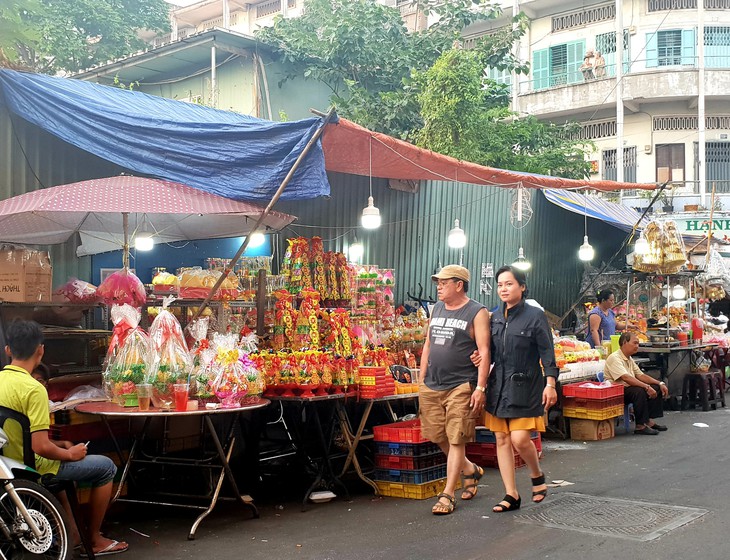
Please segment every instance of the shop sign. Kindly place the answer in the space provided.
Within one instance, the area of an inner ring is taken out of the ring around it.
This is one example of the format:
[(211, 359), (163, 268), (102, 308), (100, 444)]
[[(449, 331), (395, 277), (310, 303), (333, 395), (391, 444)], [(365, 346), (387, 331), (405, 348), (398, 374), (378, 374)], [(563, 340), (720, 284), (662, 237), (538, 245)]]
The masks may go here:
[[(691, 217), (673, 217), (671, 218), (675, 223), (680, 234), (689, 235), (704, 235), (710, 228), (710, 220), (709, 213), (705, 215), (695, 215)], [(730, 241), (730, 217), (713, 217), (712, 222), (712, 227), (713, 237), (726, 242)]]

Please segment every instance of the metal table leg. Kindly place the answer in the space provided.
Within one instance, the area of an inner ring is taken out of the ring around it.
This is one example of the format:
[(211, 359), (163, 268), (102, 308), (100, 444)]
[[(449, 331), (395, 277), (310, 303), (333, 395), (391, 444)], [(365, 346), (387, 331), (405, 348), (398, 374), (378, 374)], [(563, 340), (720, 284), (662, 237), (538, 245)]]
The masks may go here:
[(329, 420), (329, 434), (325, 435), (321, 420), (319, 411), (316, 403), (311, 403), (314, 407), (314, 422), (322, 450), (322, 456), (317, 475), (314, 481), (306, 491), (302, 504), (302, 511), (306, 511), (307, 501), (314, 490), (318, 486), (324, 481), (328, 479), (333, 484), (342, 488), (348, 502), (351, 498), (345, 485), (335, 473), (331, 462), (330, 451), (330, 447), (334, 437), (336, 407), (333, 407)]
[[(362, 438), (362, 435), (368, 419), (374, 405), (374, 401), (368, 400), (364, 412), (357, 430), (355, 434), (352, 433), (350, 421), (344, 403), (337, 403), (337, 409), (342, 433), (347, 443), (349, 451), (343, 468), (340, 476), (344, 475), (352, 463), (359, 478), (369, 485), (374, 489), (376, 496), (380, 494), (376, 483), (366, 476), (364, 474), (359, 463), (356, 453), (357, 448)], [(388, 404), (391, 414), (393, 414), (392, 408)]]

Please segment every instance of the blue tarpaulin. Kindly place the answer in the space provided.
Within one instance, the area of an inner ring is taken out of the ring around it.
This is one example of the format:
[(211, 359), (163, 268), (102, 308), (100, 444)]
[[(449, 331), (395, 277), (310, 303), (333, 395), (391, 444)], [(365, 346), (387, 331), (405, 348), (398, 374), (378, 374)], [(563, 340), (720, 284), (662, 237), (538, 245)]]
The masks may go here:
[[(543, 192), (548, 201), (572, 212), (603, 221), (625, 231), (631, 231), (642, 215), (635, 210), (624, 205), (611, 202), (595, 196), (587, 196), (578, 192), (544, 188)], [(643, 229), (649, 221), (646, 217), (638, 225), (638, 229)]]
[[(231, 199), (253, 201), (269, 201), (308, 142), (321, 123), (321, 119), (314, 118), (291, 122), (271, 122), (244, 115), (89, 82), (0, 69), (0, 107), (77, 147), (138, 173), (178, 182)], [(283, 200), (309, 199), (329, 195), (330, 189), (326, 174), (323, 150), (319, 140), (300, 166), (282, 195)]]

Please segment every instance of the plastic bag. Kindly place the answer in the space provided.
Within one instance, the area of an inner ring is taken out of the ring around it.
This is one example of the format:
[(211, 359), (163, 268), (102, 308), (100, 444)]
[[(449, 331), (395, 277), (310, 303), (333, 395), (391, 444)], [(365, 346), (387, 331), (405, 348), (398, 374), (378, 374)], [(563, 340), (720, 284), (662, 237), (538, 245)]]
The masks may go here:
[(117, 354), (119, 349), (124, 343), (130, 331), (138, 326), (141, 319), (141, 314), (140, 310), (127, 304), (117, 305), (112, 306), (110, 313), (112, 323), (114, 325), (106, 357), (104, 363), (105, 367), (112, 361)]
[(215, 357), (211, 366), (214, 377), (210, 387), (224, 408), (232, 408), (239, 407), (243, 398), (248, 392), (247, 368), (252, 365), (252, 361), (245, 362), (241, 360), (242, 354), (237, 345), (237, 335), (215, 333), (212, 340), (215, 353)]
[(64, 295), (71, 303), (82, 304), (95, 304), (98, 300), (97, 287), (89, 283), (76, 278), (70, 278), (69, 281), (57, 289), (56, 293)]
[(141, 307), (146, 301), (146, 293), (143, 285), (139, 278), (126, 267), (113, 273), (102, 282), (97, 291), (100, 300), (108, 305), (125, 303), (137, 307)]
[(149, 370), (148, 360), (150, 351), (150, 344), (149, 337), (141, 328), (137, 327), (129, 331), (117, 354), (104, 371), (103, 378), (105, 392), (109, 398), (122, 406), (138, 406), (136, 385), (144, 382)]
[(189, 379), (192, 369), (192, 362), (187, 345), (184, 339), (182, 329), (178, 321), (166, 307), (176, 298), (168, 297), (163, 300), (163, 308), (159, 313), (150, 327), (150, 367), (146, 382), (152, 384), (152, 402), (155, 407), (166, 409), (171, 408), (174, 401), (174, 383), (189, 383)]

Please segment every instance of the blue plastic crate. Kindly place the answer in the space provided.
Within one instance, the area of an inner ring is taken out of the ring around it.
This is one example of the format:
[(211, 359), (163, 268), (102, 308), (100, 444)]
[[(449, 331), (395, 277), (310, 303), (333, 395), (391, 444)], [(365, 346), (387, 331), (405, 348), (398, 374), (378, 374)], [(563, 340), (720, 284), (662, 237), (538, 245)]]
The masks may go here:
[(379, 481), (405, 483), (406, 484), (421, 484), (446, 477), (446, 465), (441, 465), (419, 470), (401, 470), (375, 469), (374, 479)]
[(377, 447), (375, 453), (382, 454), (399, 455), (417, 457), (428, 455), (438, 452), (440, 449), (436, 444), (428, 442), (415, 444), (388, 442), (375, 442)]

